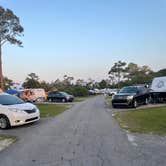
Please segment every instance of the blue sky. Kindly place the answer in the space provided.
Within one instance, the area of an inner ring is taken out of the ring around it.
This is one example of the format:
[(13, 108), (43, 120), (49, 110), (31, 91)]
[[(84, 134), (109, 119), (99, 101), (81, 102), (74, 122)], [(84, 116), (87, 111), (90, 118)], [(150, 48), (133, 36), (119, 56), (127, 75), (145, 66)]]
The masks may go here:
[(107, 77), (108, 70), (112, 66), (114, 62), (120, 60), (137, 63), (140, 65), (149, 65), (152, 69), (157, 70), (166, 67), (166, 0), (81, 0), (30, 0), (26, 1), (20, 0), (0, 0), (0, 3), (3, 7), (12, 9), (20, 19), (25, 31), (22, 39), (24, 47), (20, 48), (7, 44), (3, 49), (3, 54), (4, 74), (16, 81), (23, 81), (28, 73), (34, 72), (38, 74), (42, 80), (52, 81), (59, 77), (62, 78), (65, 73), (76, 78), (82, 78), (86, 79), (91, 77), (97, 80)]

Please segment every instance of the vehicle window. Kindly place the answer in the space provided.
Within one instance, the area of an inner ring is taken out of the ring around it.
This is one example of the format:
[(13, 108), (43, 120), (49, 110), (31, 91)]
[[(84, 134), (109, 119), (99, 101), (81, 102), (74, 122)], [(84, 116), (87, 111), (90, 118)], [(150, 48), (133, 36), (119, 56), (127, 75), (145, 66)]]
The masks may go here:
[(141, 87), (140, 89), (141, 93), (146, 93), (147, 91), (148, 90), (144, 87)]
[(52, 96), (56, 96), (57, 94), (57, 92), (52, 92)]
[(5, 105), (9, 105), (22, 104), (25, 102), (19, 98), (15, 96), (7, 95), (0, 95), (0, 104)]
[(49, 96), (55, 96), (57, 93), (58, 92), (49, 92)]
[(61, 97), (63, 95), (60, 93), (55, 93), (56, 98), (57, 97)]
[(67, 96), (70, 95), (65, 92), (61, 92), (60, 91), (61, 95), (66, 96)]
[(140, 94), (144, 93), (143, 92), (142, 89), (142, 87), (138, 87), (137, 89), (137, 93)]
[(122, 88), (119, 92), (120, 93), (137, 93), (138, 90), (137, 87), (126, 87)]

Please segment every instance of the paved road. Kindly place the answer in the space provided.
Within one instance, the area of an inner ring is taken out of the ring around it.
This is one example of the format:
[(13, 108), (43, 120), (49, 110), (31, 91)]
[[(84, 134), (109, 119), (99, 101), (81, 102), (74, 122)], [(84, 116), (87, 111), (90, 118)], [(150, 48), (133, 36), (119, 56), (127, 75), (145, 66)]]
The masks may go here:
[[(37, 123), (30, 125), (12, 129), (5, 132), (9, 134), (18, 135), (20, 139), (10, 147), (0, 153), (0, 166), (166, 166), (166, 138), (164, 137), (134, 134), (134, 135), (121, 130), (115, 120), (112, 118), (111, 113), (106, 107), (104, 103), (104, 97), (98, 95), (97, 97), (89, 99), (83, 102), (76, 104), (73, 108), (54, 118), (44, 119)], [(0, 133), (5, 133), (2, 130)]]

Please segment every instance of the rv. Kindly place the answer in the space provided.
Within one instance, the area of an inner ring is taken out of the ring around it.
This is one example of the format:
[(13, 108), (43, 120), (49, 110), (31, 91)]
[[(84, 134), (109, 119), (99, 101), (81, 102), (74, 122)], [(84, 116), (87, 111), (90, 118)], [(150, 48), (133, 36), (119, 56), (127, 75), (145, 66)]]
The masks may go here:
[(25, 89), (23, 90), (22, 91), (22, 92), (20, 96), (23, 100), (27, 101), (36, 102), (42, 102), (46, 100), (46, 94), (44, 89)]
[(166, 102), (166, 76), (162, 77), (157, 77), (153, 79), (150, 91), (151, 101), (153, 103), (161, 103)]

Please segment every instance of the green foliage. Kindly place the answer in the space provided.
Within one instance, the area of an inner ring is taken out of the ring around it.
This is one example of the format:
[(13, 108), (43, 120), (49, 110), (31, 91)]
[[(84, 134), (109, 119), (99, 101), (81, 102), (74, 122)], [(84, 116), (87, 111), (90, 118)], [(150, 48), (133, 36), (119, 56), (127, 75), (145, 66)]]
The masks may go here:
[(154, 71), (153, 76), (158, 77), (166, 76), (166, 68), (164, 69), (162, 69), (157, 72), (155, 72)]
[(40, 88), (41, 86), (39, 81), (39, 77), (34, 73), (30, 73), (29, 75), (28, 73), (28, 76), (23, 84), (23, 87), (26, 88)]
[(13, 80), (10, 79), (6, 77), (3, 78), (4, 86), (4, 90), (6, 90), (10, 88), (13, 84)]
[(0, 7), (0, 86), (3, 90), (4, 89), (2, 67), (2, 46), (7, 42), (9, 42), (11, 44), (17, 44), (18, 46), (22, 46), (22, 42), (17, 38), (21, 36), (24, 30), (20, 23), (20, 21), (18, 17), (9, 9), (4, 9), (1, 5)]
[(19, 37), (20, 37), (24, 30), (22, 26), (20, 25), (20, 21), (18, 17), (9, 9), (4, 9), (1, 5), (0, 7), (0, 45), (2, 46), (4, 43), (9, 42), (12, 44), (16, 44), (20, 46), (22, 45), (22, 42), (21, 41), (16, 38)]
[(105, 80), (101, 80), (103, 81), (99, 82), (99, 88), (102, 89), (109, 87), (108, 86), (107, 82)]
[(88, 96), (88, 91), (86, 87), (85, 87), (80, 86), (78, 85), (73, 86), (75, 85), (71, 86), (65, 89), (61, 89), (59, 90), (64, 91), (75, 96), (75, 97), (79, 96), (77, 97), (83, 97)]
[(42, 81), (41, 83), (40, 81), (40, 88), (44, 89), (46, 92), (53, 90), (56, 90), (51, 83), (47, 83), (46, 81)]
[(87, 88), (80, 86), (74, 86), (72, 90), (72, 94), (75, 96), (81, 96), (79, 97), (84, 96), (88, 96), (88, 92)]
[(64, 91), (75, 96), (86, 96), (88, 95), (88, 91), (87, 88), (79, 85), (75, 85), (71, 84), (71, 81), (75, 78), (71, 77), (65, 76), (63, 81), (61, 81), (58, 79), (54, 82), (50, 83), (44, 82), (46, 81), (39, 82), (39, 77), (34, 73), (30, 73), (27, 77), (24, 83), (23, 82), (23, 87), (26, 88), (41, 88), (45, 89), (46, 92), (54, 90)]
[[(166, 69), (163, 69), (157, 72), (152, 71), (149, 66), (143, 65), (145, 66), (140, 66), (134, 63), (129, 63), (124, 69), (124, 65), (127, 64), (124, 62), (122, 66), (123, 66), (122, 68), (118, 69), (117, 64), (116, 62), (109, 72), (110, 75), (109, 76), (112, 81), (111, 88), (115, 88), (119, 87), (120, 88), (124, 86), (139, 84), (143, 84), (147, 82), (149, 82), (155, 77), (162, 76), (166, 76)], [(117, 75), (118, 77), (117, 70), (119, 70), (121, 72), (119, 81), (117, 81)]]
[(113, 65), (108, 73), (109, 74), (109, 78), (111, 79), (113, 84), (117, 84), (117, 85), (119, 89), (119, 84), (122, 78), (123, 79), (124, 78), (124, 74), (125, 70), (126, 62), (119, 61), (115, 63), (113, 64), (115, 65)]

